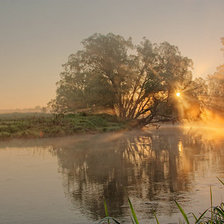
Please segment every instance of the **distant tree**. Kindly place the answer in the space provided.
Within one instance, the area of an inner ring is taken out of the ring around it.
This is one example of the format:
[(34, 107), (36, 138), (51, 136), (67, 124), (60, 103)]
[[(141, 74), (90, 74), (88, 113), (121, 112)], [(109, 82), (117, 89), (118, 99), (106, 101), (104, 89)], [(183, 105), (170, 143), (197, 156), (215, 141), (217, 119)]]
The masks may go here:
[[(212, 75), (210, 75), (208, 79), (209, 89), (210, 100), (209, 101), (210, 106), (217, 109), (221, 109), (224, 110), (224, 105), (223, 101), (224, 93), (224, 64), (223, 64), (219, 66), (218, 65), (216, 72)], [(224, 37), (220, 39), (223, 46), (223, 48), (220, 49), (223, 51), (224, 51), (224, 41)]]
[[(173, 116), (172, 111), (174, 110), (176, 102), (174, 97), (175, 91), (186, 89), (193, 84), (191, 68), (192, 68), (192, 60), (182, 56), (177, 47), (165, 42), (158, 44), (152, 44), (149, 40), (145, 38), (137, 45), (133, 44), (131, 38), (126, 39), (119, 35), (110, 34), (105, 35), (95, 34), (82, 41), (83, 49), (69, 56), (67, 63), (63, 64), (64, 70), (60, 76), (60, 80), (57, 84), (56, 98), (49, 103), (54, 111), (61, 112), (75, 111), (82, 108), (88, 108), (100, 106), (107, 108), (112, 108), (117, 115), (122, 119), (138, 120), (138, 124), (148, 124), (160, 111), (160, 115)], [(165, 105), (169, 110), (162, 112), (161, 104)]]

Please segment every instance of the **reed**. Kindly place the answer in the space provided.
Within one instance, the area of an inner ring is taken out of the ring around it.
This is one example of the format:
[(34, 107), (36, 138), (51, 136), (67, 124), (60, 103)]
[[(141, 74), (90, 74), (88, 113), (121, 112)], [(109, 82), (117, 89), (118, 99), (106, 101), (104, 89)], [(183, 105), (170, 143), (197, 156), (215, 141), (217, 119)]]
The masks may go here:
[[(190, 218), (186, 213), (179, 203), (176, 200), (175, 202), (178, 208), (184, 219), (185, 223), (190, 224), (192, 223), (197, 224), (224, 224), (224, 202), (217, 206), (213, 206), (213, 197), (212, 188), (210, 185), (210, 207), (201, 213), (199, 217), (198, 217), (193, 213), (189, 213), (193, 216), (194, 220), (193, 223)], [(113, 217), (109, 217), (107, 208), (106, 201), (104, 201), (105, 215), (107, 216), (98, 222), (100, 224), (108, 224), (108, 223), (112, 224), (113, 223), (119, 224), (121, 223), (114, 218)], [(132, 224), (139, 224), (139, 222), (137, 218), (136, 213), (132, 204), (131, 200), (128, 197), (128, 202), (131, 212), (131, 218)], [(159, 224), (159, 220), (154, 212), (155, 219), (157, 224)], [(217, 178), (222, 185), (224, 185), (224, 181), (217, 177)]]

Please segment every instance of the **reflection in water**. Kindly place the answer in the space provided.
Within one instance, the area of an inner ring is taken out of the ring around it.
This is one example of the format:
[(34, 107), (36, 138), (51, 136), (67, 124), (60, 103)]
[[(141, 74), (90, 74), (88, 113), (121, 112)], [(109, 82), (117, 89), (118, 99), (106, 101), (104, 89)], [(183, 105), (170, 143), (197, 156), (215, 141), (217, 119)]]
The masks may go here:
[[(22, 224), (31, 223), (35, 224), (44, 223), (54, 224), (65, 223), (91, 223), (91, 220), (98, 220), (104, 216), (103, 200), (106, 199), (110, 216), (118, 218), (121, 222), (130, 223), (130, 211), (127, 201), (127, 197), (131, 199), (141, 223), (149, 223), (149, 219), (153, 217), (153, 211), (157, 213), (160, 223), (178, 222), (179, 213), (174, 202), (175, 199), (183, 206), (186, 212), (193, 211), (197, 214), (209, 206), (209, 185), (212, 184), (214, 204), (218, 204), (224, 200), (223, 190), (217, 180), (216, 176), (224, 179), (224, 138), (219, 135), (213, 137), (214, 133), (209, 134), (205, 129), (200, 130), (191, 127), (182, 129), (178, 128), (161, 127), (157, 130), (151, 130), (121, 133), (114, 133), (84, 136), (33, 140), (15, 140), (7, 142), (0, 142), (0, 214), (2, 223), (17, 223)], [(68, 200), (63, 200), (65, 195)]]
[(168, 215), (168, 216), (178, 211), (173, 201), (176, 200), (188, 207), (192, 201), (191, 194), (195, 195), (195, 179), (204, 176), (210, 172), (217, 172), (218, 169), (223, 178), (224, 170), (224, 161), (223, 142), (206, 141), (201, 135), (192, 134), (191, 130), (187, 130), (160, 128), (162, 129), (150, 132), (133, 133), (135, 132), (118, 135), (114, 134), (97, 135), (72, 143), (54, 146), (53, 153), (57, 155), (59, 164), (59, 171), (63, 176), (63, 185), (66, 196), (75, 206), (80, 208), (84, 214), (95, 220), (104, 217), (104, 213), (103, 200), (106, 199), (108, 206), (110, 216), (119, 217), (125, 219), (128, 215), (129, 211), (127, 201), (128, 196), (134, 202), (138, 215), (146, 219), (151, 218), (154, 210), (157, 214)]

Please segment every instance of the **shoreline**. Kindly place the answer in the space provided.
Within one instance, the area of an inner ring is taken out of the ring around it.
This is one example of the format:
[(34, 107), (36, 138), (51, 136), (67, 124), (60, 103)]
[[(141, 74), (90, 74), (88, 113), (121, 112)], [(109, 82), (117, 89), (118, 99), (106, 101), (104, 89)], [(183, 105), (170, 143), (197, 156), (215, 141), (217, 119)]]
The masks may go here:
[(77, 136), (88, 135), (94, 135), (104, 133), (118, 133), (121, 131), (139, 130), (143, 131), (148, 130), (159, 130), (165, 127), (169, 128), (174, 127), (178, 127), (181, 125), (178, 123), (174, 124), (171, 122), (161, 122), (151, 123), (141, 128), (135, 127), (131, 127), (127, 122), (121, 121), (115, 116), (107, 114), (87, 114), (85, 113), (69, 114), (61, 116), (55, 116), (54, 114), (32, 113), (13, 113), (11, 114), (0, 114), (0, 141), (5, 141), (13, 139), (39, 139), (61, 137), (67, 137), (77, 135)]
[(59, 117), (52, 114), (40, 114), (16, 114), (0, 115), (0, 141), (12, 139), (37, 139), (53, 137), (62, 137), (67, 136), (89, 134), (93, 134), (111, 132), (122, 130), (126, 128), (125, 122), (121, 122), (114, 116), (106, 114), (87, 114), (83, 113), (77, 114), (70, 114)]

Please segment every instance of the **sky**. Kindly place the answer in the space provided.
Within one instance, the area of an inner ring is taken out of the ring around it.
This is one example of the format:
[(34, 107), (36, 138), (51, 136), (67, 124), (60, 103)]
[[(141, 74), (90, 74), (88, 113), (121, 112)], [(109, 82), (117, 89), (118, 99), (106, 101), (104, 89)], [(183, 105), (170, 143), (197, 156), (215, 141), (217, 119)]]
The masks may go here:
[(81, 41), (95, 33), (106, 34), (110, 32), (124, 36), (125, 38), (132, 37), (134, 43), (139, 43), (144, 36), (153, 42), (159, 43), (165, 41), (177, 46), (183, 55), (192, 59), (194, 63), (194, 75), (204, 77), (215, 72), (217, 66), (224, 64), (223, 54), (220, 50), (221, 46), (220, 38), (224, 36), (224, 0), (0, 0), (0, 109), (30, 108), (38, 105), (45, 106), (55, 96), (56, 82), (60, 79), (59, 75), (62, 70), (62, 65), (66, 62), (69, 55), (82, 48)]

